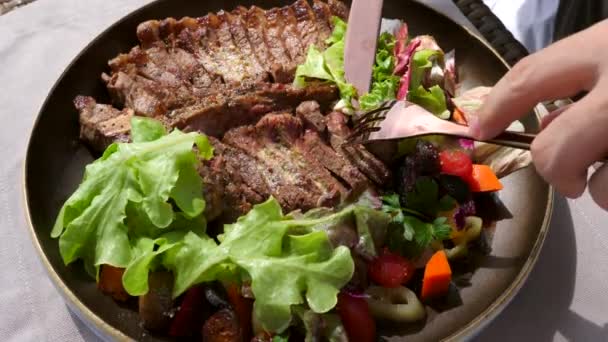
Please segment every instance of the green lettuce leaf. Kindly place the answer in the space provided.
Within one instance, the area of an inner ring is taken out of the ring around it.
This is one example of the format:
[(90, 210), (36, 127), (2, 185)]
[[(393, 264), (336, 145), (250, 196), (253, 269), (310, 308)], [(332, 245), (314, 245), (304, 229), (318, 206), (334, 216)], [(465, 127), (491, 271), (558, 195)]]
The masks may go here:
[(422, 107), (443, 119), (450, 119), (451, 114), (447, 107), (444, 91), (440, 87), (436, 85), (427, 90), (421, 84), (417, 88), (411, 89), (408, 93), (408, 100)]
[(443, 90), (440, 86), (435, 85), (427, 89), (423, 84), (424, 77), (433, 66), (436, 61), (444, 58), (442, 50), (433, 49), (424, 49), (414, 53), (411, 65), (411, 76), (407, 98), (411, 102), (417, 104), (443, 119), (449, 119), (451, 114), (447, 107), (445, 95)]
[[(169, 201), (173, 201), (184, 216), (190, 219), (200, 216), (205, 207), (202, 191), (202, 180), (196, 176), (197, 155), (192, 146), (197, 145), (199, 158), (210, 158), (213, 150), (206, 137), (197, 133), (183, 133), (176, 130), (166, 136), (161, 124), (151, 119), (134, 117), (132, 121), (133, 143), (113, 144), (107, 148), (102, 157), (86, 167), (83, 181), (62, 207), (51, 233), (52, 238), (59, 238), (60, 253), (65, 265), (82, 258), (88, 273), (96, 275), (99, 265), (106, 264), (118, 267), (126, 267), (138, 253), (138, 249), (150, 242), (130, 241), (137, 237), (135, 233), (145, 230), (149, 237), (158, 236), (173, 223), (176, 213)], [(151, 225), (145, 228), (132, 230), (126, 223), (128, 213), (139, 216), (136, 221)]]
[(180, 236), (177, 231), (171, 236), (163, 236), (154, 241), (144, 240), (138, 244), (138, 250), (144, 250), (127, 269), (122, 281), (129, 294), (144, 293), (147, 289), (148, 271), (157, 265), (162, 265), (173, 272), (175, 279), (173, 295), (177, 297), (195, 284), (217, 280), (240, 278), (251, 282), (252, 291), (255, 297), (254, 315), (267, 331), (280, 332), (286, 329), (291, 321), (291, 305), (307, 304), (314, 312), (325, 313), (336, 305), (338, 292), (351, 278), (355, 267), (348, 247), (332, 247), (325, 231), (321, 228), (354, 213), (353, 207), (322, 217), (296, 219), (289, 215), (283, 215), (279, 203), (272, 197), (265, 202), (256, 206), (233, 224), (225, 225), (223, 234), (218, 237), (219, 243), (205, 235), (188, 232)]
[(307, 55), (305, 62), (297, 67), (293, 86), (300, 88), (305, 87), (309, 79), (321, 80), (336, 84), (340, 93), (341, 101), (346, 109), (352, 109), (352, 100), (356, 95), (356, 89), (351, 84), (347, 83), (344, 74), (344, 52), (345, 36), (347, 25), (344, 21), (337, 17), (332, 18), (334, 28), (332, 34), (327, 40), (328, 48), (323, 52), (319, 51), (314, 45), (310, 46)]
[(333, 17), (332, 18), (332, 23), (334, 26), (334, 28), (331, 35), (326, 41), (326, 43), (330, 45), (335, 43), (342, 42), (345, 40), (346, 33), (347, 29), (347, 25), (345, 21), (336, 16), (335, 16)]
[(392, 34), (385, 32), (379, 36), (374, 68), (373, 66), (372, 83), (370, 92), (360, 97), (359, 104), (363, 110), (371, 110), (379, 107), (383, 102), (395, 99), (399, 85), (400, 77), (393, 74), (396, 61), (394, 54), (395, 38)]
[(422, 49), (414, 53), (412, 60), (412, 67), (410, 83), (410, 90), (418, 88), (422, 83), (425, 75), (427, 71), (433, 67), (433, 59), (439, 58), (443, 58), (443, 54), (440, 50), (430, 49)]

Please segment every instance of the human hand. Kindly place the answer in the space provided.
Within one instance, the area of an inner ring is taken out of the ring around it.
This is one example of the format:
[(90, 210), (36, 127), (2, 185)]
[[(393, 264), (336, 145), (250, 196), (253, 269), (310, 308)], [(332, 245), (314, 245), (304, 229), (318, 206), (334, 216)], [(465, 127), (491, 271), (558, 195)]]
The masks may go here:
[(484, 140), (494, 137), (505, 129), (513, 121), (526, 115), (538, 102), (574, 96), (583, 90), (589, 93), (575, 103), (551, 113), (542, 120), (541, 126), (542, 130), (532, 143), (531, 150), (534, 164), (538, 173), (560, 193), (571, 198), (579, 197), (588, 185), (591, 196), (602, 207), (608, 210), (608, 164), (602, 166), (588, 179), (587, 175), (590, 165), (608, 155), (608, 19), (581, 32), (560, 41), (523, 59), (498, 82), (480, 109), (476, 118), (469, 121), (471, 134), (479, 140)]

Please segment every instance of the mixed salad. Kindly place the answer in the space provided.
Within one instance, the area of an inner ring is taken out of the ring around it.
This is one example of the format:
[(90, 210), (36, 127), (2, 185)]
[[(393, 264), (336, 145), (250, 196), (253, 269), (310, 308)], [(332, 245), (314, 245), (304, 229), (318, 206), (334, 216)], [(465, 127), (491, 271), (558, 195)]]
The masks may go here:
[[(213, 146), (203, 133), (166, 132), (162, 124), (149, 118), (132, 117), (132, 142), (112, 144), (99, 159), (87, 166), (82, 183), (62, 207), (51, 234), (59, 240), (60, 253), (66, 265), (81, 260), (87, 272), (97, 280), (100, 290), (123, 302), (136, 298), (145, 327), (161, 328), (173, 337), (201, 336), (209, 340), (221, 335), (224, 341), (255, 339), (259, 341), (315, 340), (344, 341), (375, 341), (377, 321), (386, 320), (405, 324), (426, 319), (425, 304), (443, 300), (454, 289), (454, 264), (466, 261), (473, 248), (478, 248), (488, 222), (480, 216), (478, 196), (503, 189), (498, 177), (514, 168), (476, 163), (476, 147), (471, 141), (432, 137), (402, 140), (393, 161), (396, 176), (393, 190), (378, 194), (368, 191), (358, 199), (335, 208), (319, 208), (304, 212), (285, 213), (272, 196), (236, 221), (225, 225), (218, 235), (207, 232), (203, 182), (196, 169), (197, 161), (213, 158)], [(294, 84), (302, 88), (312, 79), (337, 84), (341, 97), (335, 108), (351, 115), (377, 107), (389, 99), (408, 100), (445, 119), (465, 124), (488, 92), (484, 87), (459, 95), (454, 52), (444, 53), (432, 36), (409, 36), (406, 23), (379, 36), (371, 92), (359, 95), (344, 78), (343, 57), (346, 23), (335, 17), (335, 28), (325, 51), (310, 47), (305, 63), (297, 68)]]

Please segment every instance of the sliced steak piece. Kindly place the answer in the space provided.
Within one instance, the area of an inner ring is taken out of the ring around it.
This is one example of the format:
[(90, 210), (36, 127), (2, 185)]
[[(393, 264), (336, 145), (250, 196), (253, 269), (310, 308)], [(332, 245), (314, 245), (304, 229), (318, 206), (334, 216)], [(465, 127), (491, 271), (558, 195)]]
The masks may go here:
[(291, 64), (291, 59), (285, 42), (282, 37), (282, 33), (284, 28), (284, 24), (282, 20), (280, 8), (273, 8), (266, 11), (254, 6), (250, 9), (257, 12), (262, 17), (261, 20), (266, 20), (266, 41), (270, 49), (271, 54), (276, 57), (275, 59), (285, 65)]
[(333, 15), (337, 16), (346, 21), (348, 20), (349, 12), (349, 8), (342, 1), (336, 0), (327, 0), (330, 10), (331, 11)]
[(338, 204), (345, 190), (341, 184), (336, 180), (321, 166), (307, 159), (288, 146), (287, 141), (295, 141), (302, 133), (302, 123), (296, 118), (289, 114), (268, 114), (255, 126), (242, 127), (229, 131), (224, 138), (224, 142), (243, 150), (263, 163), (266, 168), (263, 172), (264, 177), (269, 186), (272, 193), (281, 204), (284, 210), (289, 211), (298, 209), (305, 210), (321, 206), (334, 206)]
[(216, 29), (219, 25), (219, 21), (214, 14), (210, 14), (197, 19), (199, 25), (193, 29), (185, 29), (180, 32), (178, 38), (178, 46), (195, 55), (200, 64), (204, 66), (209, 75), (213, 78), (220, 78), (224, 83), (224, 79), (226, 71), (222, 60), (220, 45)]
[(312, 6), (315, 17), (315, 22), (317, 29), (318, 33), (317, 40), (315, 45), (319, 50), (323, 51), (327, 45), (325, 40), (331, 36), (332, 30), (331, 20), (332, 16), (331, 10), (327, 4), (319, 0), (313, 0), (313, 6)]
[[(179, 44), (188, 45), (179, 40), (180, 35), (183, 30), (198, 30), (200, 26), (197, 19), (188, 17), (184, 17), (178, 21), (173, 18), (168, 18), (161, 21), (158, 25), (160, 40), (154, 44), (150, 43), (146, 44), (146, 49), (154, 63), (162, 67), (166, 71), (175, 74), (180, 80), (190, 83), (193, 87), (192, 91), (195, 95), (201, 93), (205, 94), (209, 92), (211, 88), (216, 89), (219, 83), (217, 78), (209, 74), (202, 64), (201, 65), (193, 52), (194, 48), (189, 52), (182, 48)], [(159, 58), (154, 58), (154, 54), (150, 54), (150, 50), (154, 50), (156, 45), (160, 45), (164, 46), (168, 56), (169, 63), (159, 62)], [(142, 40), (145, 35), (146, 29), (152, 23), (146, 22), (138, 26), (138, 37)], [(185, 32), (184, 37), (189, 35)], [(189, 42), (193, 44), (196, 42)]]
[(269, 80), (269, 73), (265, 67), (264, 63), (262, 63), (255, 52), (255, 50), (252, 46), (248, 37), (247, 29), (244, 21), (240, 14), (236, 10), (231, 13), (225, 13), (227, 21), (236, 49), (240, 52), (242, 56), (246, 57), (246, 63), (248, 63), (252, 73), (253, 78), (251, 79), (255, 82), (263, 81), (264, 82)]
[(297, 145), (297, 149), (308, 157), (315, 160), (343, 182), (348, 185), (350, 191), (349, 196), (355, 198), (368, 188), (369, 184), (367, 178), (363, 175), (359, 169), (349, 162), (346, 158), (335, 151), (324, 142), (317, 132), (311, 130), (307, 130), (302, 138)]
[(167, 114), (171, 126), (187, 131), (199, 131), (211, 136), (220, 137), (231, 128), (255, 123), (266, 113), (272, 111), (273, 103), (267, 99), (253, 94), (249, 95), (242, 95), (232, 99), (224, 94), (214, 94), (206, 97), (200, 102), (192, 106), (181, 108)]
[(194, 55), (178, 47), (174, 47), (169, 52), (172, 58), (180, 68), (180, 77), (189, 81), (192, 86), (192, 92), (193, 96), (203, 96), (207, 94), (215, 92), (222, 89), (223, 84), (217, 78), (213, 78), (199, 62)]
[(315, 101), (305, 101), (300, 104), (296, 109), (296, 113), (297, 117), (301, 119), (304, 123), (307, 129), (312, 129), (320, 133), (324, 133), (326, 129), (325, 118), (320, 110), (320, 105)]
[(260, 17), (257, 13), (257, 11), (247, 9), (241, 6), (239, 6), (235, 11), (242, 19), (247, 30), (247, 35), (250, 43), (258, 59), (264, 67), (267, 73), (271, 74), (274, 66), (277, 62), (270, 51), (266, 42), (265, 33), (266, 28), (265, 25), (265, 21), (261, 21)]
[(220, 11), (217, 15), (219, 22), (219, 26), (217, 30), (224, 57), (221, 61), (225, 65), (225, 69), (230, 71), (229, 75), (224, 75), (224, 80), (229, 83), (230, 82), (239, 83), (245, 80), (252, 81), (257, 81), (257, 72), (254, 67), (254, 60), (255, 60), (251, 54), (246, 55), (235, 45), (231, 31), (228, 15), (225, 11)]
[(246, 73), (239, 53), (236, 53), (232, 38), (227, 25), (225, 24), (222, 16), (211, 13), (204, 17), (205, 19), (201, 26), (206, 26), (206, 36), (208, 40), (206, 46), (204, 42), (201, 42), (201, 47), (206, 47), (209, 52), (210, 57), (214, 59), (216, 67), (215, 72), (221, 76), (225, 83), (238, 85), (243, 79)]
[(160, 91), (156, 82), (151, 81), (140, 76), (136, 75), (131, 76), (119, 70), (110, 77), (106, 76), (102, 76), (107, 85), (108, 90), (114, 102), (118, 105), (133, 109), (137, 115), (152, 117), (164, 114), (167, 110), (166, 106), (164, 102), (172, 102), (170, 93), (166, 98)]
[(344, 114), (334, 111), (326, 116), (326, 122), (327, 128), (330, 134), (330, 144), (334, 150), (338, 151), (341, 147), (345, 139), (350, 133), (350, 129), (348, 126), (348, 118)]
[(338, 100), (338, 90), (335, 86), (326, 84), (321, 82), (319, 83), (313, 83), (304, 88), (295, 88), (290, 85), (278, 84), (269, 84), (261, 85), (257, 87), (256, 93), (262, 96), (270, 98), (279, 107), (284, 107), (295, 108), (302, 102), (312, 100), (317, 101), (320, 105), (322, 110), (326, 110), (330, 108), (334, 101)]
[[(209, 161), (205, 161), (201, 160), (197, 166), (197, 170), (203, 181), (203, 195), (206, 203), (204, 212), (205, 218), (208, 222), (212, 221), (219, 217), (225, 210), (225, 201), (226, 195), (225, 187), (226, 185), (223, 179), (224, 165), (221, 157), (216, 157)], [(212, 140), (212, 144), (216, 149), (216, 142)]]
[(286, 51), (286, 48), (282, 40), (280, 32), (281, 28), (276, 19), (278, 8), (271, 12), (267, 12), (256, 6), (252, 6), (249, 10), (248, 15), (249, 20), (254, 22), (255, 24), (264, 35), (264, 40), (267, 50), (272, 57), (273, 62), (270, 68), (270, 73), (274, 81), (280, 83), (290, 83), (293, 79), (295, 71), (295, 66), (291, 61)]
[(222, 143), (218, 139), (211, 138), (211, 142), (215, 150), (215, 156), (211, 162), (213, 169), (219, 173), (223, 187), (223, 211), (219, 221), (229, 223), (234, 222), (237, 218), (248, 212), (254, 204), (261, 203), (271, 195), (268, 186), (258, 170), (264, 167), (251, 157), (242, 151)]
[(130, 138), (130, 119), (134, 114), (133, 110), (129, 109), (119, 110), (109, 105), (99, 104), (91, 97), (85, 96), (77, 96), (74, 101), (75, 106), (79, 112), (80, 134), (80, 138), (90, 144), (92, 148), (99, 152), (104, 151), (112, 142), (128, 142)]
[(160, 22), (157, 20), (148, 20), (138, 25), (137, 30), (137, 35), (138, 39), (143, 47), (145, 48), (159, 41), (160, 39), (160, 31), (159, 33)]
[(180, 69), (172, 55), (168, 52), (164, 44), (157, 44), (147, 49), (143, 50), (138, 47), (133, 48), (128, 56), (129, 64), (123, 71), (133, 77), (138, 76), (149, 80), (150, 88), (154, 92), (163, 100), (164, 105), (168, 110), (185, 105), (194, 101), (192, 85), (188, 79), (188, 77), (181, 74)]
[(235, 128), (228, 132), (223, 139), (224, 142), (247, 152), (250, 156), (256, 158), (264, 167), (260, 170), (273, 195), (279, 202), (284, 210), (289, 211), (299, 208), (306, 210), (317, 206), (322, 193), (315, 185), (313, 181), (294, 165), (300, 160), (292, 159), (285, 164), (285, 154), (280, 150), (280, 146), (273, 145), (260, 141), (261, 140), (257, 135), (253, 126)]
[(350, 134), (350, 130), (348, 126), (346, 117), (341, 112), (333, 112), (328, 115), (327, 122), (327, 127), (330, 134), (330, 141), (332, 146), (337, 152), (348, 160), (376, 184), (382, 187), (386, 187), (390, 185), (391, 179), (391, 172), (384, 163), (379, 160), (362, 145), (355, 145), (343, 146), (344, 139)]
[(294, 11), (291, 6), (285, 6), (280, 9), (278, 17), (282, 23), (283, 27), (282, 33), (282, 37), (290, 57), (294, 65), (296, 65), (303, 63), (305, 59), (305, 49), (301, 42), (301, 38), (297, 28), (297, 23)]
[(292, 6), (296, 20), (297, 31), (298, 31), (304, 50), (304, 55), (305, 57), (309, 47), (317, 43), (319, 34), (315, 22), (315, 16), (313, 11), (309, 4), (306, 0), (297, 0)]
[(325, 101), (321, 104), (327, 106), (337, 95), (335, 87), (324, 85), (316, 85), (302, 89), (296, 89), (290, 86), (275, 84), (258, 85), (257, 90), (248, 90), (237, 89), (225, 94), (219, 93), (205, 97), (197, 104), (172, 111), (167, 114), (168, 125), (188, 131), (199, 131), (211, 136), (220, 137), (231, 128), (246, 125), (255, 124), (263, 115), (273, 111), (286, 110), (291, 110), (300, 102), (317, 98)]
[[(261, 119), (256, 128), (264, 134), (274, 143), (279, 143), (303, 156), (306, 160), (308, 165), (309, 176), (318, 182), (324, 184), (326, 189), (334, 189), (340, 192), (342, 200), (346, 198), (348, 194), (346, 189), (341, 182), (342, 181), (358, 193), (366, 187), (367, 179), (358, 170), (337, 154), (326, 144), (316, 132), (309, 130), (304, 132), (303, 125), (301, 120), (289, 114), (268, 114)], [(338, 178), (337, 180), (332, 174)]]

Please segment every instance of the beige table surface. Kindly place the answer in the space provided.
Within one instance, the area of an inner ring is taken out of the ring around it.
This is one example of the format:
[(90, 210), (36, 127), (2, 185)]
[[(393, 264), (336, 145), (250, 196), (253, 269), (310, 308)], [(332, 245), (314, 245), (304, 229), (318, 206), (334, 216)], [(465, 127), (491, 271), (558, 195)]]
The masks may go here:
[[(58, 293), (47, 278), (30, 241), (23, 214), (21, 189), (22, 165), (27, 139), (36, 114), (50, 89), (63, 70), (84, 46), (105, 28), (126, 14), (149, 1), (145, 0), (39, 0), (0, 17), (0, 341), (94, 341), (98, 340), (75, 316), (71, 315)], [(608, 341), (608, 230), (606, 226), (608, 214), (594, 206), (586, 193), (582, 198), (575, 200), (557, 199), (551, 230), (538, 263), (525, 286), (512, 303), (476, 340), (483, 341)], [(462, 23), (467, 21), (448, 0), (425, 0)]]

